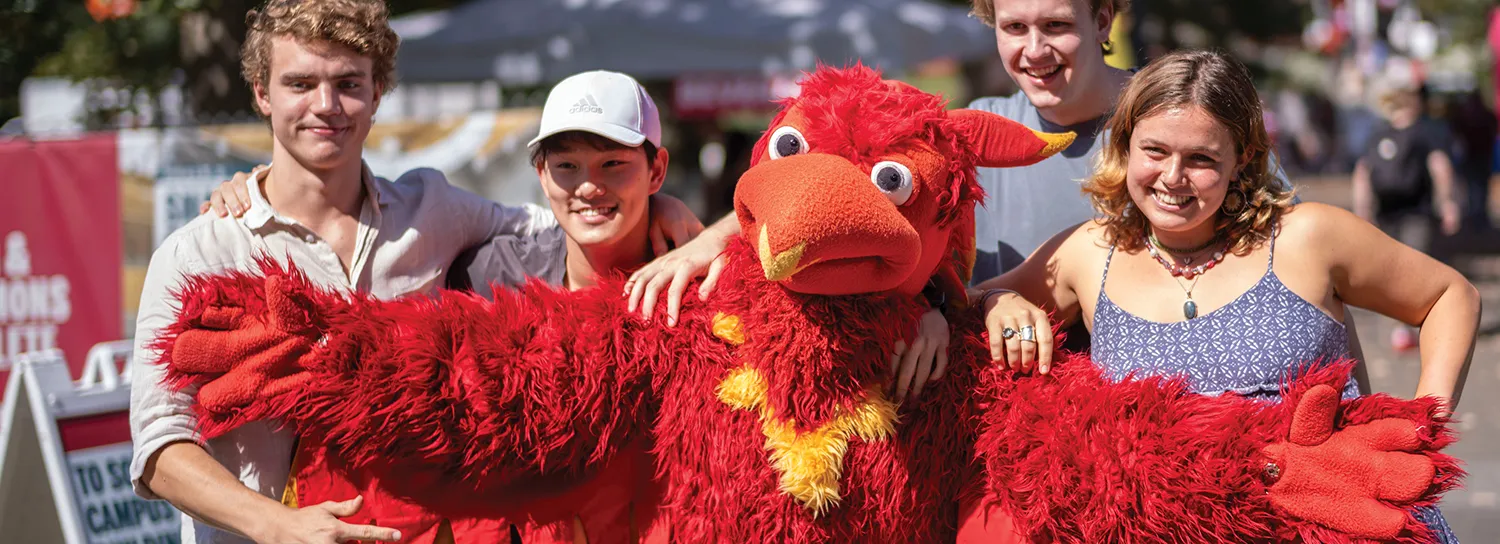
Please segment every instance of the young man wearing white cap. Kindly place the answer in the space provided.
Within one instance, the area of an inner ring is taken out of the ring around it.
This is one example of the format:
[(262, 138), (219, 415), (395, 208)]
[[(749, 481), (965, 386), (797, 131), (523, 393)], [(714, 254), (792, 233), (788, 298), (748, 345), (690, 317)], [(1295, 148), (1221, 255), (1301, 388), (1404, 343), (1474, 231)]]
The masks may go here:
[[(544, 106), (539, 135), (527, 145), (545, 195), (559, 226), (534, 235), (502, 235), (483, 246), (464, 253), (451, 269), (449, 287), (471, 289), (490, 298), (494, 287), (519, 287), (531, 276), (572, 290), (593, 286), (601, 276), (628, 271), (648, 262), (654, 255), (649, 233), (653, 195), (662, 187), (670, 155), (661, 145), (661, 127), (656, 106), (645, 90), (631, 77), (616, 72), (596, 71), (573, 75), (554, 86)], [(543, 490), (549, 499), (534, 503), (528, 519), (513, 521), (522, 542), (594, 542), (637, 541), (636, 533), (648, 525), (656, 502), (648, 442), (643, 440), (623, 448), (603, 470), (562, 489)]]
[(481, 294), (490, 295), (488, 282), (517, 286), (529, 275), (573, 290), (594, 285), (601, 274), (633, 269), (650, 260), (654, 253), (648, 231), (652, 196), (662, 187), (670, 155), (661, 146), (661, 125), (655, 104), (643, 88), (631, 77), (616, 72), (594, 71), (574, 75), (555, 85), (544, 106), (539, 135), (527, 145), (546, 199), (558, 221), (559, 227), (535, 236), (501, 236), (469, 255), (473, 261), (455, 263), (451, 279), (461, 285), (467, 279)]

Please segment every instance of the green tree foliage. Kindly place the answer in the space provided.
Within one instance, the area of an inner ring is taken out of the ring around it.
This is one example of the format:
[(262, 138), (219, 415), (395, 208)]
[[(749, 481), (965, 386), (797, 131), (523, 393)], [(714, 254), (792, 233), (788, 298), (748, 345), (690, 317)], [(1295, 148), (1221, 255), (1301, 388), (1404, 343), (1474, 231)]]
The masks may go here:
[(87, 13), (79, 6), (72, 6), (72, 2), (37, 0), (0, 0), (0, 36), (5, 36), (0, 41), (0, 123), (14, 116), (20, 111), (18, 98), (21, 81), (33, 72), (43, 56), (53, 53), (61, 48), (70, 25), (68, 15), (73, 15), (75, 25), (78, 17), (88, 21)]
[[(78, 81), (98, 81), (152, 97), (171, 82), (181, 83), (188, 96), (188, 107), (202, 118), (250, 114), (251, 94), (239, 75), (238, 55), (245, 31), (244, 14), (263, 0), (136, 0), (135, 12), (125, 18), (96, 23), (85, 9), (86, 0), (0, 0), (0, 75), (0, 122), (19, 114), (19, 91), (22, 79), (33, 75), (63, 77)], [(393, 15), (450, 7), (463, 0), (387, 0)]]
[(1490, 10), (1497, 6), (1496, 0), (1418, 0), (1417, 4), (1422, 13), (1448, 31), (1455, 43), (1483, 43), (1486, 39)]

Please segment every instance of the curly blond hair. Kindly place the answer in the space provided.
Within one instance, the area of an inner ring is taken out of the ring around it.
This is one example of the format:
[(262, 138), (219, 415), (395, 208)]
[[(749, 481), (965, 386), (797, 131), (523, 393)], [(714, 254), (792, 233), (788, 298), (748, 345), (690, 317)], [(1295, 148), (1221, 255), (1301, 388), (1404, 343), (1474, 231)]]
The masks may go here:
[(1157, 59), (1131, 78), (1106, 126), (1110, 133), (1096, 159), (1094, 171), (1083, 187), (1101, 217), (1107, 240), (1123, 250), (1143, 250), (1149, 222), (1134, 206), (1126, 183), (1132, 132), (1139, 121), (1173, 108), (1198, 107), (1230, 131), (1236, 144), (1236, 156), (1243, 164), (1215, 218), (1217, 232), (1229, 241), (1229, 251), (1242, 256), (1270, 239), (1272, 227), (1291, 206), (1294, 194), (1270, 170), (1270, 139), (1266, 131), (1259, 98), (1246, 66), (1225, 54), (1211, 51), (1178, 51)]
[[(996, 0), (971, 0), (971, 13), (991, 28), (995, 26), (995, 6)], [(1117, 16), (1129, 10), (1130, 0), (1087, 0), (1094, 14), (1106, 7), (1113, 7), (1113, 14)]]
[(395, 86), (395, 59), (400, 37), (389, 27), (387, 7), (382, 0), (268, 0), (261, 9), (249, 11), (246, 16), (248, 30), (241, 54), (242, 76), (252, 87), (266, 84), (270, 76), (272, 40), (277, 37), (290, 37), (303, 42), (325, 42), (345, 47), (372, 60), (372, 79), (380, 93), (390, 92)]

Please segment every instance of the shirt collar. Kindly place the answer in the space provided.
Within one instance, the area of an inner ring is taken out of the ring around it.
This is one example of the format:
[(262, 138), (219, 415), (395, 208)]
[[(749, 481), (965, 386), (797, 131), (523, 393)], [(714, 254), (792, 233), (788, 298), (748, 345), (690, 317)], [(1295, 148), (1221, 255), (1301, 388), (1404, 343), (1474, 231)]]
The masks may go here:
[[(264, 196), (260, 186), (271, 167), (267, 167), (253, 171), (247, 182), (247, 188), (249, 195), (249, 208), (240, 219), (245, 226), (253, 230), (262, 228), (272, 222), (285, 225), (293, 225), (298, 224), (295, 220), (285, 217), (274, 210)], [(361, 178), (366, 190), (366, 204), (373, 200), (377, 205), (377, 210), (385, 208), (394, 200), (393, 196), (383, 191), (367, 164), (362, 163)]]
[(367, 191), (367, 195), (371, 195), (380, 208), (385, 208), (394, 201), (394, 196), (383, 190), (367, 163), (362, 162), (362, 179)]

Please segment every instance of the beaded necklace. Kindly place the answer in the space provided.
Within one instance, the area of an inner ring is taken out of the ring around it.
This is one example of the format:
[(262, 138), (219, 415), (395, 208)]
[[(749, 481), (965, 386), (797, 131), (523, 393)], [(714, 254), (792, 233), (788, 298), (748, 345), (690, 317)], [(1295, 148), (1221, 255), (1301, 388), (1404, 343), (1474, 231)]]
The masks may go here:
[[(1223, 260), (1225, 248), (1215, 251), (1209, 260), (1194, 266), (1178, 265), (1169, 261), (1158, 251), (1158, 247), (1177, 253), (1191, 253), (1204, 250), (1219, 241), (1218, 235), (1201, 246), (1188, 251), (1179, 252), (1160, 243), (1152, 232), (1148, 232), (1146, 245), (1150, 255), (1172, 275), (1174, 281), (1184, 292), (1186, 299), (1183, 304), (1183, 314), (1186, 319), (1192, 319), (1198, 317), (1198, 307), (1192, 296), (1192, 292), (1197, 283), (1197, 278)], [(1183, 285), (1179, 277), (1184, 278), (1192, 283)]]

